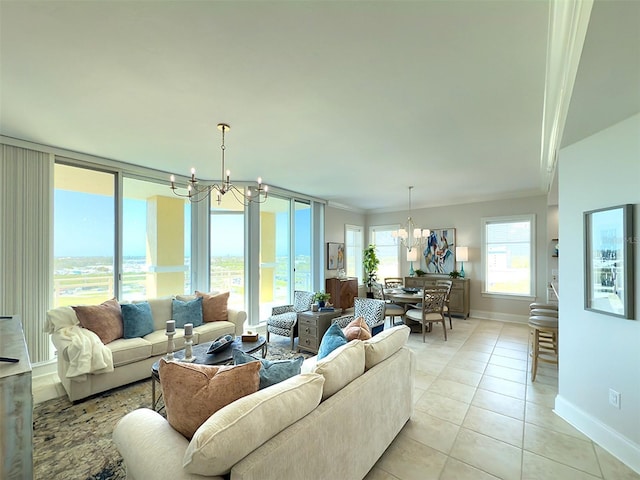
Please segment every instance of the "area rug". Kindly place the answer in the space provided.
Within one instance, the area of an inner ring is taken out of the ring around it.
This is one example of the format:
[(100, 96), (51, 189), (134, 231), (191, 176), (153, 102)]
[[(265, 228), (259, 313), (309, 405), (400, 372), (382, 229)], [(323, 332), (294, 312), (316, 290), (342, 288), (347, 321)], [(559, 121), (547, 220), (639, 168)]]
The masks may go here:
[[(112, 433), (116, 424), (125, 414), (139, 408), (151, 408), (151, 380), (144, 380), (89, 398), (74, 405), (65, 397), (50, 400), (35, 406), (33, 414), (34, 424), (34, 480), (122, 480), (126, 478), (125, 469), (120, 456), (112, 441)], [(290, 358), (300, 355), (307, 357), (310, 355), (291, 352), (288, 347), (290, 339), (273, 339), (269, 344), (267, 358), (273, 360)]]

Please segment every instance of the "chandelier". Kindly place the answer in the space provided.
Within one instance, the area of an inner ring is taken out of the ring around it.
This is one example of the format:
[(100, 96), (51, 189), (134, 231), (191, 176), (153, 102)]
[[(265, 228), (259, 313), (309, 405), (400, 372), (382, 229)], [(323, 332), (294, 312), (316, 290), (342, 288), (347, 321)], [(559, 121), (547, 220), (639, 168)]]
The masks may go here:
[(408, 258), (415, 258), (422, 249), (424, 241), (429, 237), (430, 233), (429, 229), (416, 228), (416, 227), (411, 215), (411, 210), (412, 206), (411, 201), (411, 193), (414, 186), (409, 186), (409, 215), (405, 227), (392, 232), (392, 237), (399, 240), (400, 244), (406, 248)]
[(268, 190), (268, 186), (262, 184), (262, 178), (258, 177), (256, 186), (247, 187), (246, 193), (231, 182), (230, 175), (230, 170), (225, 169), (225, 132), (230, 130), (230, 126), (224, 123), (220, 123), (216, 126), (222, 133), (221, 155), (222, 159), (221, 164), (221, 184), (216, 184), (200, 185), (195, 175), (195, 169), (191, 168), (191, 175), (187, 185), (187, 193), (181, 193), (179, 192), (175, 182), (175, 176), (171, 174), (170, 181), (170, 187), (173, 193), (177, 196), (187, 198), (193, 203), (199, 202), (207, 198), (215, 193), (218, 205), (221, 204), (222, 198), (226, 193), (231, 192), (237, 201), (246, 206), (252, 203), (262, 203), (267, 200)]

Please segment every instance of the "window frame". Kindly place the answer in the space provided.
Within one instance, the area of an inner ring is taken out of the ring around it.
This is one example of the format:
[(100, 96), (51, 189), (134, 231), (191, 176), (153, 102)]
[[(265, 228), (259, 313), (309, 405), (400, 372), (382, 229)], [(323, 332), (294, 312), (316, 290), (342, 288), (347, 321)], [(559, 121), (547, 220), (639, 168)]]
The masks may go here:
[[(363, 225), (345, 224), (344, 234), (345, 242), (345, 251), (347, 262), (345, 262), (345, 270), (348, 277), (351, 275), (347, 268), (348, 265), (349, 253), (352, 249), (355, 253), (355, 269), (356, 271), (355, 276), (358, 280), (359, 285), (364, 285), (364, 272), (362, 264), (363, 260), (363, 253), (365, 246), (365, 230)], [(360, 243), (359, 248), (356, 240), (355, 245), (350, 245), (348, 242), (349, 237), (348, 232), (353, 232), (354, 236), (359, 237)]]
[[(481, 294), (484, 297), (530, 301), (535, 300), (536, 296), (537, 275), (536, 266), (537, 259), (536, 240), (536, 214), (522, 214), (520, 215), (515, 215), (492, 217), (483, 217), (481, 231), (481, 263), (483, 275), (482, 290)], [(529, 236), (530, 258), (529, 293), (524, 294), (504, 292), (495, 292), (489, 291), (487, 287), (488, 271), (488, 259), (487, 226), (491, 224), (522, 223), (520, 222), (529, 222), (530, 228)]]
[[(368, 236), (368, 242), (364, 247), (366, 248), (370, 244), (374, 244), (378, 248), (379, 246), (373, 241), (376, 232), (381, 231), (385, 231), (391, 232), (400, 228), (399, 224), (387, 224), (383, 225), (373, 225), (369, 227)], [(395, 265), (396, 266), (395, 273), (390, 273), (386, 276), (391, 277), (402, 277), (402, 270), (400, 262), (400, 242), (396, 241), (394, 244), (396, 248), (395, 252), (395, 256), (396, 260)], [(380, 266), (378, 269), (378, 281), (382, 281), (383, 279), (380, 275)], [(379, 253), (378, 255), (379, 259), (380, 257)], [(382, 265), (382, 259), (381, 262)]]

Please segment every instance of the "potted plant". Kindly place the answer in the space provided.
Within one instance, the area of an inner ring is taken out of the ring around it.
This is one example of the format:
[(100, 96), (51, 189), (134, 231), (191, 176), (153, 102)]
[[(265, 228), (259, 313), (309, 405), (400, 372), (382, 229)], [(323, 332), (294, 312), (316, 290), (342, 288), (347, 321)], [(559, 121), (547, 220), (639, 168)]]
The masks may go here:
[(449, 273), (449, 276), (454, 279), (460, 277), (460, 272), (454, 270)]
[(330, 293), (327, 293), (323, 291), (319, 291), (321, 292), (316, 292), (314, 296), (314, 301), (317, 301), (318, 303), (319, 308), (321, 308), (325, 307), (326, 302), (330, 299)]
[(375, 246), (370, 244), (364, 251), (363, 258), (363, 266), (366, 278), (365, 282), (368, 288), (367, 297), (369, 298), (373, 298), (372, 285), (377, 279), (377, 269), (379, 265), (380, 261), (377, 256)]
[(420, 269), (419, 269), (415, 271), (415, 274), (419, 277), (425, 276), (427, 272), (424, 271)]

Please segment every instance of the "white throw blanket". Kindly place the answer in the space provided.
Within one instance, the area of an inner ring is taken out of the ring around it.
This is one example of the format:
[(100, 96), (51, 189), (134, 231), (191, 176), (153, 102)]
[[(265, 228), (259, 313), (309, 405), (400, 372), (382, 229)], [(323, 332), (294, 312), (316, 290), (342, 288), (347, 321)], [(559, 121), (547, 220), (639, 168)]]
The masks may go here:
[[(99, 337), (93, 331), (77, 326), (62, 328), (58, 333), (70, 341), (70, 345), (66, 349), (70, 365), (66, 373), (67, 378), (77, 377), (88, 374), (94, 374), (111, 372), (114, 370), (113, 363), (113, 358), (111, 350), (103, 344)], [(76, 380), (84, 380), (84, 378), (76, 378)]]
[[(108, 373), (114, 371), (112, 351), (103, 344), (99, 337), (92, 331), (80, 326), (74, 311), (71, 307), (63, 307), (48, 311), (45, 331), (49, 333), (55, 332), (66, 345), (65, 349), (70, 365), (66, 373), (66, 378), (73, 378), (77, 381), (86, 381), (86, 374)], [(64, 353), (59, 351), (59, 355)]]

